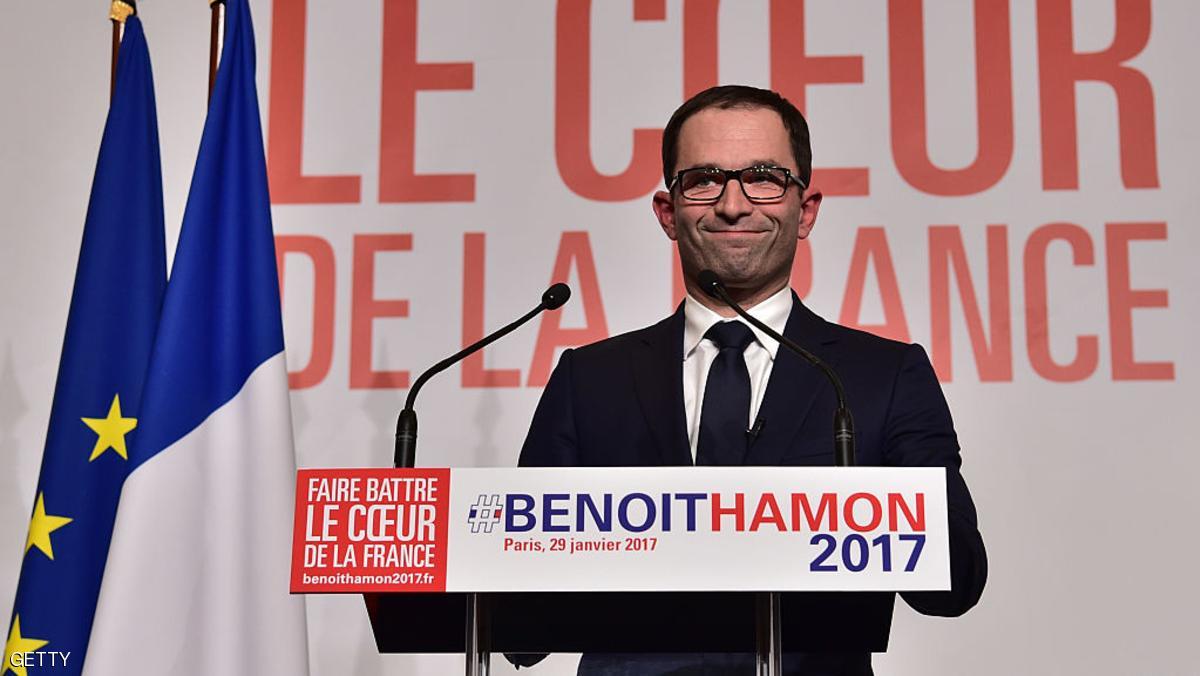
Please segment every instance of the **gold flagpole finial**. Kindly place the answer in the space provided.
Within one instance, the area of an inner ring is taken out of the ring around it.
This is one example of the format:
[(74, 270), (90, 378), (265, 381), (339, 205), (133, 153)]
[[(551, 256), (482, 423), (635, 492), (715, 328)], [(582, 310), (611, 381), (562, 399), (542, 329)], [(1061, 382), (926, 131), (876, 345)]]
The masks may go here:
[(136, 9), (133, 2), (129, 2), (121, 0), (112, 0), (110, 8), (110, 19), (123, 24), (129, 16), (136, 14)]

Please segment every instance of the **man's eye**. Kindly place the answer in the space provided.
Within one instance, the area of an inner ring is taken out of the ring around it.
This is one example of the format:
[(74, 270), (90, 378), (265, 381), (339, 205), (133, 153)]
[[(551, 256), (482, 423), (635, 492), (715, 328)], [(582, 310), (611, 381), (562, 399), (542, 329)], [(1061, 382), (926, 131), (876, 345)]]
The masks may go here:
[(777, 184), (781, 182), (780, 178), (774, 171), (765, 170), (754, 170), (748, 171), (743, 174), (743, 182), (751, 184)]
[(720, 185), (722, 177), (718, 174), (706, 173), (698, 173), (688, 176), (685, 181), (685, 187), (689, 189), (703, 189), (716, 187)]

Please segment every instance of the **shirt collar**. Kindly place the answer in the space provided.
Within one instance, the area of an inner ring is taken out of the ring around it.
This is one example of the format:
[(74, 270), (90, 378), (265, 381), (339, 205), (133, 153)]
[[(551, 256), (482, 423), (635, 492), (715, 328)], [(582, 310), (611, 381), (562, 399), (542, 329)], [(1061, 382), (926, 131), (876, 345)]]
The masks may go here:
[[(683, 351), (685, 359), (695, 350), (710, 327), (726, 319), (693, 298), (690, 294), (686, 294), (684, 304), (685, 325)], [(780, 291), (752, 307), (746, 312), (782, 335), (793, 304), (791, 289), (785, 286)], [(777, 353), (780, 343), (748, 323), (758, 343), (765, 348), (773, 361)], [(738, 317), (737, 321), (745, 321)]]

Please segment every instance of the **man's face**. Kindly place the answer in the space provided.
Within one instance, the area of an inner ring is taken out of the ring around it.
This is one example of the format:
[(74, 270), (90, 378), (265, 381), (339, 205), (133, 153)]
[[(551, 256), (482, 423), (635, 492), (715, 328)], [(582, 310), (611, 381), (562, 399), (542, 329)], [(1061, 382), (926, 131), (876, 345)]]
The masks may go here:
[[(816, 220), (821, 194), (809, 189), (802, 194), (797, 185), (790, 184), (782, 199), (766, 203), (754, 203), (747, 199), (739, 182), (730, 179), (717, 203), (695, 203), (681, 196), (678, 189), (656, 193), (652, 205), (665, 234), (677, 243), (688, 290), (697, 296), (696, 275), (704, 269), (711, 269), (745, 300), (756, 302), (787, 286), (798, 240), (807, 237)], [(680, 127), (676, 171), (698, 167), (714, 167), (733, 170), (759, 165), (773, 165), (789, 169), (794, 176), (799, 174), (786, 129), (778, 114), (767, 108), (706, 108), (694, 114)]]

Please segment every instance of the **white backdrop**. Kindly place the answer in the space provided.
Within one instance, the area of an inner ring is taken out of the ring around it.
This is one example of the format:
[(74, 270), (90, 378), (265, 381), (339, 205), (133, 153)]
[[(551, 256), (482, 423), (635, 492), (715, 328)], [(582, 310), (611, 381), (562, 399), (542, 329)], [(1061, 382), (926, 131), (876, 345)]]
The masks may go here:
[[(889, 653), (875, 660), (880, 674), (1196, 674), (1192, 660), (1196, 504), (1190, 494), (1200, 463), (1188, 420), (1200, 398), (1200, 378), (1188, 337), (1200, 330), (1196, 176), (1200, 5), (1186, 0), (1021, 0), (968, 3), (846, 0), (641, 0), (492, 2), (460, 0), (252, 1), (259, 47), (259, 91), (268, 128), (276, 231), (285, 254), (285, 319), (294, 413), (300, 465), (387, 465), (403, 380), (369, 371), (418, 373), (483, 326), (494, 328), (532, 307), (560, 263), (576, 293), (560, 319), (532, 325), (487, 351), (482, 367), (505, 370), (486, 388), (483, 376), (454, 368), (422, 392), (419, 465), (513, 465), (544, 376), (559, 348), (650, 324), (673, 308), (672, 254), (648, 207), (658, 171), (656, 136), (636, 151), (634, 129), (659, 129), (688, 92), (717, 79), (779, 88), (806, 110), (812, 129), (817, 180), (828, 194), (798, 284), (817, 313), (923, 343), (932, 352), (950, 401), (992, 565), (981, 605), (961, 619), (924, 618), (899, 604)], [(0, 22), (0, 198), (4, 238), (0, 259), (0, 615), (9, 618), (44, 438), (85, 208), (109, 92), (107, 7), (99, 2), (27, 3)], [(156, 75), (169, 243), (177, 232), (203, 119), (208, 37), (207, 2), (140, 2)], [(308, 600), (313, 674), (443, 674), (460, 670), (454, 657), (377, 656), (360, 599), (316, 596)], [(572, 674), (577, 657), (557, 655), (533, 673)], [(472, 175), (473, 179), (407, 179), (410, 173)]]

